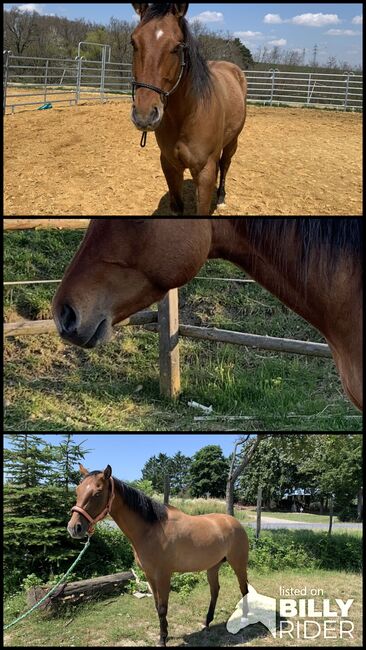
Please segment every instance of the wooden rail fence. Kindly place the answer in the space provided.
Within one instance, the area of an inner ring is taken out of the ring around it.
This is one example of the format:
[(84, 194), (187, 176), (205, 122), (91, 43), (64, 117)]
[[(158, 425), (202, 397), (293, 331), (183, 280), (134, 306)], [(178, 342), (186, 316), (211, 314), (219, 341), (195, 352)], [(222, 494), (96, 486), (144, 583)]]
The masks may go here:
[[(158, 311), (147, 310), (138, 313), (117, 326), (141, 326), (145, 329), (159, 334), (160, 388), (162, 394), (170, 398), (176, 398), (180, 392), (179, 337), (220, 342), (284, 353), (315, 356), (328, 358), (332, 357), (329, 347), (325, 344), (290, 339), (256, 335), (213, 328), (196, 327), (179, 323), (178, 289), (169, 292), (158, 306)], [(86, 228), (90, 220), (82, 219), (4, 219), (4, 229), (9, 230), (39, 228)], [(35, 335), (56, 333), (56, 328), (52, 319), (43, 321), (24, 321), (4, 324), (4, 337)]]

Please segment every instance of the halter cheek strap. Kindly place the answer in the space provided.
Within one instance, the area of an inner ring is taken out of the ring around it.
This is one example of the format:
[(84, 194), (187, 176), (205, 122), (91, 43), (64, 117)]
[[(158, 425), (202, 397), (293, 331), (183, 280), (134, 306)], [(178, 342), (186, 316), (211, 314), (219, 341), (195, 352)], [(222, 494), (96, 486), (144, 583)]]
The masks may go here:
[(82, 515), (88, 520), (90, 524), (87, 531), (89, 536), (93, 534), (95, 527), (96, 523), (100, 521), (106, 517), (110, 512), (111, 506), (115, 495), (114, 486), (114, 479), (110, 476), (111, 492), (110, 497), (105, 508), (97, 517), (93, 519), (86, 510), (77, 505), (72, 508), (70, 512), (77, 512)]

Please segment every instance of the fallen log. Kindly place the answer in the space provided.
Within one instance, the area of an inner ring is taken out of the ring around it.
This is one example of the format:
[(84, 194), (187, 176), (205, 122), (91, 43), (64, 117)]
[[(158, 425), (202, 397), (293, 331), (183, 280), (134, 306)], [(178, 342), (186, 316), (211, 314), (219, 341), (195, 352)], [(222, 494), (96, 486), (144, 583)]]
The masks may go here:
[[(41, 605), (39, 609), (54, 608), (62, 603), (74, 603), (102, 596), (119, 595), (131, 580), (135, 580), (134, 575), (131, 571), (119, 573), (86, 580), (77, 581), (64, 584)], [(27, 605), (31, 607), (44, 597), (51, 588), (49, 585), (33, 587), (27, 592)]]

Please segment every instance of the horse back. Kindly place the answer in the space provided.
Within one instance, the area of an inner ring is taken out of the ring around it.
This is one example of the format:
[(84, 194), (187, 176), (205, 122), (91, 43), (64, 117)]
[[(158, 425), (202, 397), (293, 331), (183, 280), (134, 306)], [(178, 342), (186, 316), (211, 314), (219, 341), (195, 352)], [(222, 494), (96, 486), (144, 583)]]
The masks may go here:
[(233, 93), (234, 95), (231, 99), (235, 100), (235, 95), (238, 95), (245, 101), (247, 93), (247, 82), (245, 74), (236, 64), (225, 61), (209, 61), (208, 64), (214, 83), (219, 85), (222, 92), (229, 93)]

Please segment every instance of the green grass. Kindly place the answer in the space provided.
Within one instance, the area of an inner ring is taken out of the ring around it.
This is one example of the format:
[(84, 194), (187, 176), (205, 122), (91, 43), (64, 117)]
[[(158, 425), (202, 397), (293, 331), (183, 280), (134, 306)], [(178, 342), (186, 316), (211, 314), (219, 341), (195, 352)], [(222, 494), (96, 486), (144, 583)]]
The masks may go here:
[[(259, 646), (282, 646), (362, 645), (362, 579), (360, 575), (333, 571), (317, 571), (309, 573), (305, 570), (262, 573), (250, 570), (250, 582), (259, 593), (276, 598), (280, 598), (280, 587), (307, 590), (308, 595), (311, 589), (324, 590), (324, 598), (330, 598), (332, 604), (335, 598), (355, 598), (349, 615), (355, 626), (354, 639), (336, 640), (320, 638), (310, 642), (302, 640), (294, 641), (287, 637), (274, 639), (265, 627), (260, 624), (253, 625), (233, 636), (226, 631), (226, 622), (235, 609), (240, 593), (236, 579), (231, 569), (225, 566), (219, 571), (221, 588), (214, 620), (208, 632), (201, 628), (209, 603), (209, 590), (205, 575), (200, 574), (200, 579), (189, 595), (171, 592), (168, 611), (169, 633), (168, 646), (222, 647), (250, 645)], [(159, 626), (152, 598), (138, 600), (131, 595), (122, 595), (112, 599), (96, 601), (67, 611), (58, 617), (47, 613), (35, 613), (5, 633), (5, 646), (65, 646), (69, 647), (94, 646), (157, 646)], [(5, 603), (5, 621), (10, 620), (14, 613), (24, 606), (24, 597), (19, 595)], [(316, 606), (321, 605), (322, 599), (315, 597)]]
[[(158, 344), (156, 335), (139, 328), (124, 328), (108, 346), (89, 352), (65, 346), (56, 336), (46, 335), (5, 340), (5, 431), (89, 431), (93, 430), (162, 431), (362, 431), (361, 417), (346, 418), (357, 413), (345, 396), (332, 360), (274, 353), (203, 341), (181, 340), (182, 395), (175, 405), (160, 397), (159, 390)], [(275, 336), (321, 341), (320, 335), (309, 325), (282, 305), (279, 301), (257, 285), (232, 285), (194, 281), (180, 291), (181, 322)], [(82, 233), (66, 231), (6, 232), (4, 238), (4, 280), (59, 279), (82, 238)], [(5, 288), (5, 320), (9, 322), (22, 318), (42, 319), (51, 317), (50, 303), (56, 287), (38, 286)], [(200, 274), (204, 276), (241, 277), (240, 270), (227, 263), (216, 261), (207, 264)], [(187, 407), (190, 399), (214, 408), (215, 421), (195, 421), (202, 413)], [(251, 419), (225, 420), (226, 416)]]
[[(277, 519), (282, 519), (290, 521), (298, 522), (311, 523), (329, 523), (329, 515), (320, 515), (313, 513), (290, 513), (278, 511), (279, 512), (267, 511), (262, 511), (262, 516)], [(254, 508), (253, 511), (247, 513), (250, 518), (256, 518), (256, 512)], [(341, 523), (337, 516), (333, 518), (333, 523)]]

